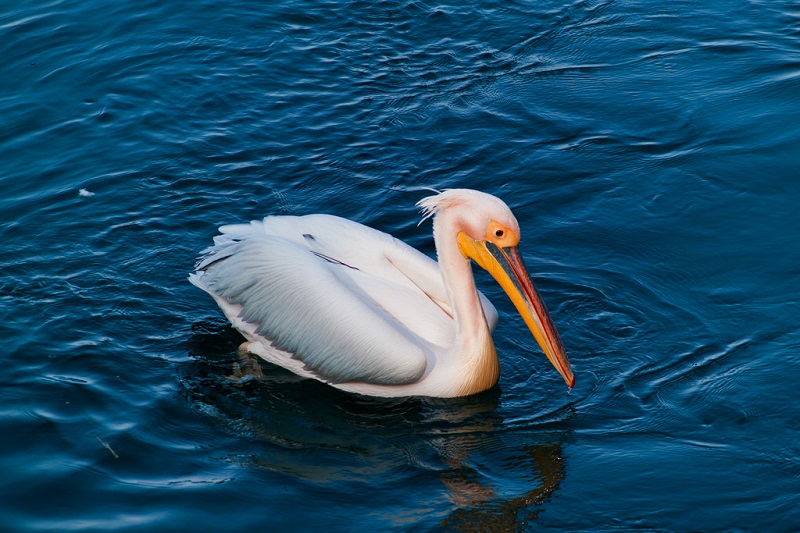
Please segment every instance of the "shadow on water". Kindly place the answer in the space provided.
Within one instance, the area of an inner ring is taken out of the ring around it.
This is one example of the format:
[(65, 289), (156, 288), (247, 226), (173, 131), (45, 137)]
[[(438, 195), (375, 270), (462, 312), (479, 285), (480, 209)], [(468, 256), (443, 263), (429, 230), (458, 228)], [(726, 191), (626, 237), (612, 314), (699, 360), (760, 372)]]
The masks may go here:
[[(571, 408), (539, 417), (547, 421), (520, 428), (506, 424), (498, 388), (468, 398), (444, 399), (415, 397), (394, 399), (374, 398), (346, 393), (312, 380), (307, 380), (236, 350), (241, 338), (236, 331), (221, 323), (199, 322), (194, 325), (188, 352), (196, 362), (182, 379), (187, 400), (229, 432), (242, 444), (235, 454), (222, 458), (243, 467), (263, 469), (291, 484), (296, 482), (320, 491), (321, 501), (329, 495), (332, 504), (354, 487), (353, 494), (363, 494), (364, 485), (375, 490), (375, 508), (381, 500), (403, 504), (389, 515), (375, 518), (401, 528), (421, 522), (457, 531), (513, 530), (534, 522), (567, 473), (561, 447), (569, 432), (563, 422), (573, 414)], [(416, 497), (412, 499), (402, 498), (412, 486)], [(404, 508), (415, 503), (422, 508), (416, 510)], [(369, 509), (370, 501), (359, 502)]]

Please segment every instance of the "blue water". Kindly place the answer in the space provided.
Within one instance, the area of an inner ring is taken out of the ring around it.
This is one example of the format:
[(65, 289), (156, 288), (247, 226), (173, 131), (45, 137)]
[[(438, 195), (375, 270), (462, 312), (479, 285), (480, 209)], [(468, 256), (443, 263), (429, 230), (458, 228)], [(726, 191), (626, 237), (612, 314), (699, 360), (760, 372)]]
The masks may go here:
[[(363, 1), (36, 1), (0, 3), (0, 354), (0, 529), (12, 531), (201, 531), (254, 529), (273, 531), (688, 531), (791, 531), (800, 529), (800, 416), (798, 412), (800, 236), (800, 8), (794, 1), (649, 1), (487, 2)], [(476, 280), (502, 314), (495, 336), (503, 372), (497, 388), (471, 398), (382, 400), (350, 395), (235, 354), (240, 341), (209, 297), (185, 281), (198, 252), (209, 244), (217, 226), (277, 214), (334, 213), (386, 231), (433, 255), (430, 227), (414, 207), (427, 188), (471, 187), (505, 198), (521, 224), (525, 259), (561, 333), (578, 381), (571, 393), (541, 353), (500, 288), (482, 272)]]

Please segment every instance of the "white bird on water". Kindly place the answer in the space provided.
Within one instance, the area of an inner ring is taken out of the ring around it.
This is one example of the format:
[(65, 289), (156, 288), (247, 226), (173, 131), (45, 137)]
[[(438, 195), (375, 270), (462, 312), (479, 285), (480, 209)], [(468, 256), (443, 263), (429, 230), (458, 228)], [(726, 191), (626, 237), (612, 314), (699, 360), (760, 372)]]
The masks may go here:
[(504, 201), (485, 193), (464, 189), (451, 189), (418, 201), (425, 218), (432, 216), (438, 263), (393, 236), (332, 215), (272, 216), (246, 224), (222, 226), (213, 246), (204, 251), (188, 280), (214, 298), (228, 319), (247, 339), (241, 348), (304, 377), (318, 379), (340, 389), (365, 395), (389, 397), (416, 396), (456, 397), (478, 393), (494, 386), (500, 377), (499, 360), (490, 334), (499, 319), (495, 308), (475, 286), (470, 259), (489, 272), (505, 290), (547, 357), (571, 389), (575, 380), (560, 337), (525, 268), (519, 251), (520, 229), (517, 221)]

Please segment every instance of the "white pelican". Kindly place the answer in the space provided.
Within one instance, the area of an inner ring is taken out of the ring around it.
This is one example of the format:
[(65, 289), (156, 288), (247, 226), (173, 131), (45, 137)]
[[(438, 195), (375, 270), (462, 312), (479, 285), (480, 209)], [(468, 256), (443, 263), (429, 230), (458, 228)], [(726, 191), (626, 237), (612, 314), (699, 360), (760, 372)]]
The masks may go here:
[(499, 362), (490, 333), (499, 319), (494, 306), (476, 289), (469, 259), (488, 271), (506, 291), (547, 357), (571, 388), (575, 380), (558, 333), (525, 268), (517, 247), (520, 237), (519, 224), (506, 204), (496, 197), (474, 190), (452, 189), (419, 201), (424, 220), (432, 215), (438, 263), (392, 236), (345, 219), (328, 215), (272, 216), (246, 224), (222, 226), (213, 246), (204, 251), (189, 279), (193, 284), (212, 295), (234, 327), (248, 339), (241, 348), (302, 376), (317, 379), (349, 392), (382, 397), (416, 396), (456, 397), (470, 395), (493, 387), (499, 379)]

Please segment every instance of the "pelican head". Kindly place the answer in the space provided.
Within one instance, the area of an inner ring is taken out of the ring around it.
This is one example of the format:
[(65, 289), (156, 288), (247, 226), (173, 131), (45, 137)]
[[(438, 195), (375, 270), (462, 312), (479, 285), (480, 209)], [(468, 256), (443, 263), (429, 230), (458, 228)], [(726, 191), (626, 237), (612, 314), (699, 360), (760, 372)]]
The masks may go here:
[(457, 247), (464, 258), (472, 260), (491, 274), (508, 295), (546, 356), (571, 389), (574, 385), (575, 379), (561, 340), (550, 315), (528, 273), (519, 250), (520, 234), (519, 224), (508, 206), (501, 200), (491, 195), (477, 191), (462, 189), (452, 189), (421, 200), (418, 204), (423, 210), (425, 218), (437, 214), (437, 219), (444, 218), (443, 224), (434, 224), (434, 231), (441, 231), (445, 227), (455, 232)]

